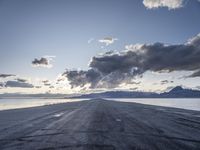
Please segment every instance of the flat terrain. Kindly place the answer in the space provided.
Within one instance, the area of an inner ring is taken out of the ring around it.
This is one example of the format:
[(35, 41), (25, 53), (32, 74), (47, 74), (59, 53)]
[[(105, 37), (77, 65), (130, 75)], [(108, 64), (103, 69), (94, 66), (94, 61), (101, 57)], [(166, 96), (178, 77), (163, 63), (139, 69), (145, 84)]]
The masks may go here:
[(98, 99), (100, 100), (92, 100), (54, 105), (14, 110), (0, 111), (0, 150), (9, 149), (7, 150), (17, 149), (21, 150), (25, 149), (29, 150), (33, 149), (40, 150), (52, 150), (56, 149), (79, 150), (162, 150), (200, 150), (200, 112), (155, 106), (145, 105), (134, 103), (118, 102)]

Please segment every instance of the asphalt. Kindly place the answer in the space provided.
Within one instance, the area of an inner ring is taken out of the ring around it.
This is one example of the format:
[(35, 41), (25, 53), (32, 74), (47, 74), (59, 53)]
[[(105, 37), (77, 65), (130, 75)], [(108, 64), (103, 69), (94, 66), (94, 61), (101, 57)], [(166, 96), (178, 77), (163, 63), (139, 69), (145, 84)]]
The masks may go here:
[(52, 105), (32, 108), (0, 111), (0, 150), (52, 150), (56, 149), (77, 150), (200, 150), (200, 112), (180, 109), (146, 105), (134, 103), (112, 101), (100, 99), (94, 99), (96, 100), (91, 100)]

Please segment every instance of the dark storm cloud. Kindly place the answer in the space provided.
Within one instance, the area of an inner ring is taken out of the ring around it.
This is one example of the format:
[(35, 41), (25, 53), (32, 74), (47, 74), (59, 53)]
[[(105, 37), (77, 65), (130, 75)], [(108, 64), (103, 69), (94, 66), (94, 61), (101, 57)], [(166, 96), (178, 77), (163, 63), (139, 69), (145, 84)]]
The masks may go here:
[(72, 88), (79, 86), (82, 87), (88, 83), (89, 83), (91, 87), (95, 87), (98, 82), (100, 79), (101, 74), (97, 71), (93, 69), (89, 69), (91, 70), (84, 71), (80, 70), (82, 71), (74, 70), (66, 70), (63, 74), (63, 76), (66, 76), (70, 82)]
[(10, 87), (23, 88), (33, 88), (34, 86), (32, 84), (23, 82), (15, 81), (8, 81), (5, 83), (5, 87)]
[(166, 45), (161, 43), (149, 44), (150, 45), (145, 44), (135, 47), (131, 50), (121, 52), (102, 55), (103, 56), (93, 57), (89, 67), (96, 69), (104, 74), (108, 74), (117, 71), (124, 73), (129, 73), (132, 71), (132, 75), (143, 73), (147, 71), (151, 71), (158, 72), (166, 71), (170, 72), (175, 71), (198, 71), (200, 67), (200, 34), (188, 41), (186, 44), (174, 45)]
[(0, 78), (5, 78), (13, 76), (17, 76), (16, 75), (10, 74), (0, 74)]
[(42, 57), (43, 58), (39, 59), (35, 58), (33, 62), (32, 60), (32, 64), (35, 65), (48, 65), (48, 60), (47, 59)]
[(27, 80), (25, 79), (19, 78), (15, 79), (19, 82), (27, 82)]
[(87, 84), (91, 84), (91, 88), (100, 87), (115, 87), (122, 83), (129, 83), (135, 76), (141, 75), (147, 71), (158, 72), (158, 73), (162, 72), (185, 71), (196, 71), (196, 74), (192, 74), (196, 76), (200, 75), (199, 74), (200, 62), (200, 34), (197, 35), (184, 44), (174, 45), (166, 45), (162, 43), (149, 44), (137, 45), (128, 46), (128, 50), (123, 51), (119, 52), (108, 52), (102, 55), (93, 57), (89, 65), (90, 69), (87, 71), (66, 71), (64, 74), (68, 79), (73, 88), (78, 86), (82, 87)]
[(103, 75), (109, 74), (116, 71), (130, 73), (132, 69), (133, 69), (137, 70), (136, 65), (134, 68), (133, 64), (135, 64), (139, 63), (140, 59), (134, 52), (128, 51), (127, 52), (115, 53), (116, 52), (108, 53), (107, 53), (101, 56), (93, 57), (91, 62), (89, 66), (92, 68), (94, 68), (101, 72)]
[(40, 58), (41, 59), (36, 58), (32, 61), (32, 65), (35, 67), (44, 67), (51, 68), (52, 66), (53, 65), (49, 62), (53, 59), (52, 58), (56, 57), (54, 56), (47, 56)]

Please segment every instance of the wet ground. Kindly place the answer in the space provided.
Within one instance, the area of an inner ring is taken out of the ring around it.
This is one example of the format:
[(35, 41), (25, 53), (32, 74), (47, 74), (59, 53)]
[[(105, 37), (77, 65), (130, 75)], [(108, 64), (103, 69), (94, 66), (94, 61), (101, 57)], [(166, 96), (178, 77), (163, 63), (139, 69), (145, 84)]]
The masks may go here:
[(4, 149), (13, 150), (17, 149), (21, 150), (25, 149), (32, 150), (52, 150), (56, 149), (79, 150), (159, 150), (200, 150), (200, 112), (187, 110), (163, 107), (146, 105), (134, 103), (120, 102), (97, 99), (95, 100), (91, 100), (46, 106), (14, 110), (0, 111), (0, 150)]

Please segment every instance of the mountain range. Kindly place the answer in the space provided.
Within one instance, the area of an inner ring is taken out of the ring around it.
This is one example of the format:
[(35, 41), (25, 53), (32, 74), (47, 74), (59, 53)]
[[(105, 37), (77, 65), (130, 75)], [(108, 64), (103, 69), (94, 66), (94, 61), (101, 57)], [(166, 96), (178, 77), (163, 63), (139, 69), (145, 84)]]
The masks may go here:
[(60, 98), (58, 99), (63, 98), (200, 98), (200, 92), (199, 90), (187, 89), (180, 87), (182, 86), (178, 86), (167, 92), (160, 93), (150, 92), (131, 91), (109, 91), (97, 93), (84, 94), (80, 95), (68, 94), (54, 94), (50, 93), (38, 94), (28, 94), (12, 93), (8, 93), (0, 94), (0, 98)]
[(69, 97), (72, 98), (200, 98), (200, 91), (198, 90), (189, 89), (185, 89), (180, 86), (178, 86), (167, 92), (162, 93), (146, 92), (128, 91), (110, 91), (98, 93), (82, 94), (84, 95)]

